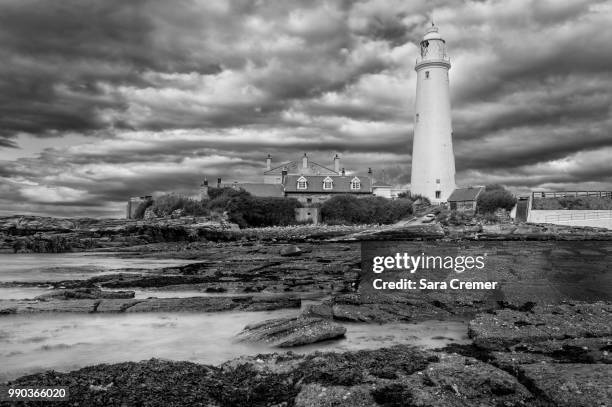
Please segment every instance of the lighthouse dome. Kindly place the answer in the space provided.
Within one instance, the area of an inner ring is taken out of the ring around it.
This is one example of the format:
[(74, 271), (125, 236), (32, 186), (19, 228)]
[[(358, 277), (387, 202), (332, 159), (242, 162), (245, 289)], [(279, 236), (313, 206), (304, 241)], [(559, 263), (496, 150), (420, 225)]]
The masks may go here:
[(434, 26), (432, 26), (427, 30), (423, 38), (423, 40), (434, 40), (436, 39), (441, 40), (442, 38), (439, 33), (438, 31), (438, 27)]

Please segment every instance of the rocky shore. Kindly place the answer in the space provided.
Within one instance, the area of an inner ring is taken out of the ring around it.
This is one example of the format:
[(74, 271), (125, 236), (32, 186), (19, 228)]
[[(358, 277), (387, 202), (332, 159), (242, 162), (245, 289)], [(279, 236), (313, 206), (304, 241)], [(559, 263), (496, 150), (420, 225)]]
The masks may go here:
[(0, 252), (13, 253), (51, 253), (99, 250), (120, 250), (127, 247), (140, 247), (145, 250), (148, 245), (174, 242), (183, 245), (196, 242), (228, 242), (241, 241), (294, 242), (339, 241), (382, 240), (442, 239), (451, 241), (474, 240), (612, 240), (612, 231), (598, 228), (551, 225), (511, 224), (464, 226), (441, 226), (434, 224), (415, 226), (387, 225), (321, 226), (306, 225), (249, 229), (239, 229), (237, 225), (222, 220), (214, 221), (206, 218), (188, 217), (174, 219), (166, 218), (147, 220), (103, 219), (65, 219), (31, 216), (0, 217)]
[[(260, 321), (246, 326), (236, 339), (296, 350), (292, 352), (242, 357), (217, 366), (157, 360), (93, 366), (67, 373), (47, 372), (18, 378), (12, 385), (70, 385), (71, 401), (57, 405), (80, 405), (331, 406), (612, 406), (612, 295), (608, 270), (612, 253), (612, 232), (594, 228), (570, 228), (546, 225), (499, 225), (456, 228), (431, 225), (412, 227), (301, 227), (237, 230), (230, 225), (203, 225), (175, 219), (167, 224), (117, 221), (45, 221), (24, 217), (20, 220), (0, 218), (0, 247), (6, 251), (89, 250), (118, 251), (117, 256), (188, 259), (194, 263), (151, 270), (121, 270), (83, 280), (8, 282), (2, 286), (46, 287), (50, 292), (27, 300), (0, 300), (0, 318), (33, 313), (55, 312), (102, 313), (258, 311), (301, 307), (303, 299), (315, 299), (292, 317)], [(398, 250), (446, 252), (459, 248), (463, 254), (489, 253), (489, 277), (503, 282), (501, 289), (490, 292), (373, 293), (368, 287), (360, 241), (398, 241)], [(300, 354), (300, 346), (343, 338), (352, 323), (380, 324), (381, 333), (387, 323), (469, 319), (470, 345), (450, 345), (443, 349), (425, 350), (404, 345), (356, 352)], [(139, 289), (156, 292), (197, 291), (204, 296), (183, 298), (134, 298)], [(70, 243), (65, 246), (43, 243), (63, 240)]]
[(11, 253), (54, 253), (99, 250), (118, 250), (128, 247), (141, 247), (158, 243), (174, 242), (183, 245), (194, 242), (271, 241), (300, 242), (307, 241), (315, 241), (344, 236), (363, 231), (383, 229), (382, 226), (373, 225), (337, 226), (311, 226), (307, 225), (250, 229), (239, 229), (237, 225), (224, 221), (214, 221), (207, 218), (185, 217), (176, 219), (165, 218), (146, 220), (106, 219), (67, 219), (31, 216), (0, 217), (0, 252)]
[[(243, 357), (215, 366), (157, 360), (93, 366), (67, 373), (49, 372), (22, 377), (9, 384), (19, 386), (70, 386), (71, 400), (57, 405), (121, 406), (126, 405), (168, 406), (173, 405), (237, 406), (492, 406), (608, 406), (612, 401), (612, 367), (610, 353), (612, 349), (612, 303), (577, 303), (546, 307), (542, 310), (516, 311), (502, 310), (494, 313), (478, 315), (470, 324), (470, 335), (474, 340), (474, 345), (451, 345), (446, 348), (430, 351), (402, 345), (382, 349), (340, 353), (317, 353), (305, 355), (290, 352)], [(265, 323), (272, 331), (278, 328), (276, 324)], [(250, 332), (261, 327), (250, 327)]]

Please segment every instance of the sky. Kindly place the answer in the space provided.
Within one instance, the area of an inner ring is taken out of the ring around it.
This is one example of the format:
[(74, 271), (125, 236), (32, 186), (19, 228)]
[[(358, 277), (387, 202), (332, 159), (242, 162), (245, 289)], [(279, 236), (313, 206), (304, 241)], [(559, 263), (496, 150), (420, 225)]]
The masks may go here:
[(365, 174), (370, 166), (377, 177), (401, 187), (409, 184), (416, 80), (414, 68), (419, 42), (433, 19), (446, 41), (451, 62), (450, 79), (454, 146), (459, 186), (499, 183), (518, 193), (533, 190), (612, 190), (612, 0), (506, 0), (502, 1), (412, 0), (311, 1), (119, 0), (1, 0), (0, 9), (0, 215), (25, 214), (108, 217), (124, 217), (127, 197), (175, 192), (195, 195), (203, 178), (261, 182), (267, 154), (271, 154), (274, 165), (300, 158), (306, 152), (313, 161), (330, 166), (336, 152), (349, 173)]

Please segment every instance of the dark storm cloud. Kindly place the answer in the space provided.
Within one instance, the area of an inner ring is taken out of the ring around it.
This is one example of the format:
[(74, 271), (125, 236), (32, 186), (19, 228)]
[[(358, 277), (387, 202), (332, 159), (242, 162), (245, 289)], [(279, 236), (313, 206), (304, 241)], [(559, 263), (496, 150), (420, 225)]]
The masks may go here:
[[(348, 170), (362, 172), (369, 167), (395, 185), (409, 183), (415, 84), (414, 64), (420, 39), (433, 17), (446, 39), (453, 66), (451, 72), (454, 138), (459, 184), (499, 182), (519, 188), (569, 186), (583, 182), (598, 188), (612, 188), (606, 156), (612, 143), (612, 49), (611, 2), (579, 0), (567, 3), (546, 0), (478, 1), (375, 0), (326, 2), (245, 0), (168, 2), (160, 0), (67, 0), (59, 3), (40, 0), (5, 0), (0, 7), (0, 160), (0, 211), (11, 211), (15, 201), (28, 211), (47, 213), (102, 213), (121, 215), (126, 196), (171, 191), (193, 193), (203, 176), (260, 181), (264, 155), (271, 152), (276, 162), (294, 160), (305, 152), (325, 166), (337, 151)], [(36, 149), (31, 141), (24, 144), (24, 134), (58, 142)]]

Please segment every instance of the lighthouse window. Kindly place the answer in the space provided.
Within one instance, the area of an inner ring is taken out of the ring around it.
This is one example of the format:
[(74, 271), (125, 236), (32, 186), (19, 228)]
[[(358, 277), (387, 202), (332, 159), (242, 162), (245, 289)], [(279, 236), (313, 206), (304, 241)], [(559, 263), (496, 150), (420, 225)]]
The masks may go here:
[(425, 74), (426, 79), (429, 79), (430, 75), (430, 72), (428, 71), (426, 71)]
[(440, 184), (440, 179), (436, 179), (436, 183), (439, 184)]
[(436, 191), (435, 194), (436, 199), (440, 199), (441, 197), (441, 191)]
[(420, 116), (417, 112), (416, 117), (416, 121), (418, 124)]

